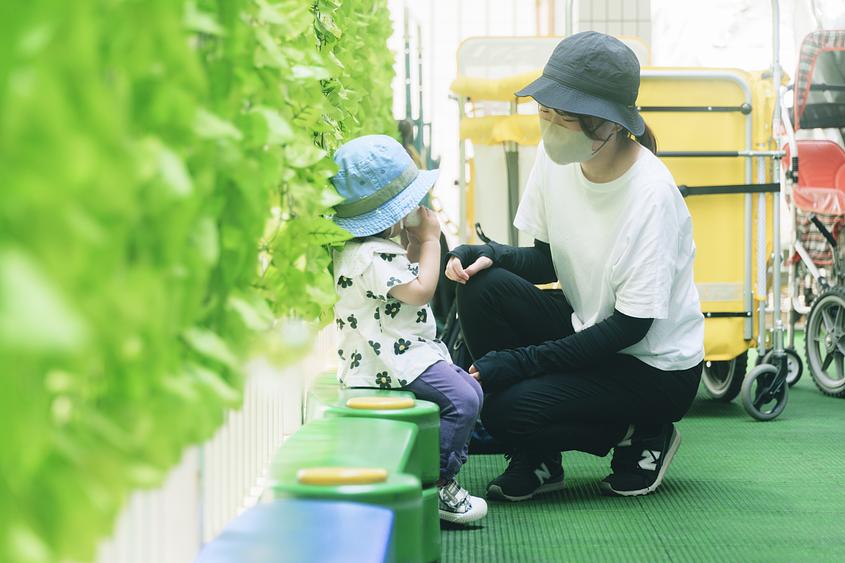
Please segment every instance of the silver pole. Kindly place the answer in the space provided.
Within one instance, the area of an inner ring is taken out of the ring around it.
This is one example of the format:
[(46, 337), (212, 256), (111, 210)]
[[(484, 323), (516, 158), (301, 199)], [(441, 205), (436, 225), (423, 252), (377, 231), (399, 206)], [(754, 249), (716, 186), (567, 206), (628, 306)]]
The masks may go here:
[(411, 55), (409, 21), (410, 17), (407, 3), (404, 7), (403, 18), (404, 67), (405, 99), (406, 103), (405, 110), (405, 119), (412, 119), (411, 84), (411, 63), (410, 59)]
[[(508, 240), (510, 245), (514, 246), (518, 246), (518, 231), (513, 223), (519, 203), (519, 161), (518, 144), (514, 141), (506, 141), (504, 145), (508, 190), (507, 208), (508, 226)], [(510, 105), (510, 111), (511, 115), (517, 114), (517, 104), (514, 100)]]
[[(459, 155), (458, 178), (459, 200), (459, 229), (458, 238), (461, 243), (465, 243), (469, 241), (468, 233), (469, 231), (467, 221), (467, 200), (466, 193), (467, 187), (466, 168), (467, 164), (466, 159), (466, 144), (465, 140), (460, 138), (459, 132)], [(463, 96), (458, 96), (457, 100), (459, 113), (459, 130), (461, 121), (465, 118), (465, 108), (466, 98)]]
[[(781, 247), (780, 224), (780, 194), (773, 194), (773, 229), (774, 251), (773, 264), (774, 322), (773, 347), (776, 355), (783, 352), (784, 347), (783, 336), (783, 322), (781, 316)], [(782, 75), (779, 60), (779, 48), (780, 36), (779, 29), (780, 17), (778, 0), (772, 0), (773, 54), (772, 80), (775, 93), (774, 113), (772, 129), (773, 134), (780, 125), (781, 118), (780, 87)], [(773, 178), (780, 178), (780, 159), (776, 156), (772, 162), (772, 170)]]
[[(744, 241), (745, 253), (744, 276), (744, 311), (749, 312), (753, 310), (752, 272), (753, 268), (752, 264), (753, 244), (752, 230), (753, 214), (753, 199), (752, 194), (744, 194)], [(758, 242), (758, 248), (762, 248), (763, 261), (758, 265), (758, 276), (762, 278), (765, 285), (765, 250), (766, 246), (765, 227), (766, 216), (765, 211), (765, 203), (763, 203), (763, 213), (758, 216), (758, 221), (762, 221), (763, 236)], [(752, 117), (749, 113), (745, 118), (745, 134), (746, 150), (751, 150), (753, 141)], [(744, 324), (744, 340), (750, 340), (753, 335), (753, 318), (747, 317)], [(745, 159), (745, 184), (751, 184), (753, 165), (751, 159)], [(765, 311), (765, 301), (761, 307), (761, 312)], [(759, 198), (764, 201), (765, 196), (761, 193)]]
[[(758, 241), (757, 250), (757, 295), (762, 297), (758, 303), (758, 332), (757, 345), (759, 358), (765, 354), (766, 318), (766, 297), (767, 293), (766, 274), (766, 265), (767, 261), (766, 248), (767, 223), (766, 219), (767, 211), (765, 194), (757, 194), (757, 237)], [(757, 169), (758, 174), (757, 178), (760, 183), (765, 182), (765, 162), (763, 158), (756, 159), (758, 164)]]

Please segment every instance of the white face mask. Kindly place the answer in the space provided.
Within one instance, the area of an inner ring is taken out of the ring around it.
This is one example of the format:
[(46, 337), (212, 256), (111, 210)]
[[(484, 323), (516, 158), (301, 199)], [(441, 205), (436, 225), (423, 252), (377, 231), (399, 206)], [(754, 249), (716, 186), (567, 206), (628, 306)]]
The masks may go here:
[(569, 129), (561, 125), (551, 122), (546, 119), (540, 119), (540, 126), (545, 152), (553, 162), (561, 165), (576, 162), (583, 162), (591, 159), (597, 152), (603, 148), (612, 137), (613, 132), (605, 139), (598, 148), (593, 149), (594, 140), (589, 138), (582, 132)]

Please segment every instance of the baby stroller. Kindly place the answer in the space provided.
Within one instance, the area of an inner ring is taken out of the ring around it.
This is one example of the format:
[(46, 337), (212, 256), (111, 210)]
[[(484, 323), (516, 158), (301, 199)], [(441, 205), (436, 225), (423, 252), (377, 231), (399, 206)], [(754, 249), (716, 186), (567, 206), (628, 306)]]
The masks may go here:
[[(794, 313), (790, 315), (788, 343), (793, 343), (795, 322), (800, 314), (807, 314), (805, 334), (806, 358), (811, 375), (817, 387), (828, 396), (845, 397), (845, 259), (845, 228), (845, 152), (842, 145), (842, 134), (845, 129), (845, 30), (835, 31), (823, 30), (809, 34), (803, 41), (793, 91), (792, 123), (784, 119), (787, 140), (786, 157), (787, 202), (792, 212), (794, 232), (789, 274), (789, 288)], [(795, 132), (812, 129), (839, 129), (839, 143), (829, 139), (795, 139)]]

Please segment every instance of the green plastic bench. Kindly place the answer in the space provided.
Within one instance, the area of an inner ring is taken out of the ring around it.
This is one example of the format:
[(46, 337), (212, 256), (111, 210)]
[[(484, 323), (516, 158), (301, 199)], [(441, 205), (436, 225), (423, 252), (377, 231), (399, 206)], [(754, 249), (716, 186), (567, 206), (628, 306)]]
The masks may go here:
[[(439, 479), (439, 407), (434, 403), (416, 399), (412, 393), (406, 391), (352, 388), (343, 388), (336, 384), (330, 385), (320, 383), (309, 388), (306, 400), (306, 421), (329, 417), (376, 418), (412, 422), (419, 428), (419, 434), (411, 458), (408, 471), (418, 476), (425, 487), (433, 485)], [(375, 404), (367, 405), (369, 397)], [(396, 404), (385, 403), (394, 400)]]
[[(439, 526), (436, 509), (432, 514), (430, 492), (426, 499), (429, 508), (424, 511), (422, 489), (419, 479), (407, 471), (418, 432), (416, 425), (407, 422), (369, 418), (339, 418), (332, 417), (308, 422), (281, 446), (271, 469), (273, 495), (278, 498), (306, 498), (357, 502), (390, 508), (395, 514), (393, 537), (397, 561), (420, 562), (439, 559)], [(437, 548), (434, 554), (431, 543), (432, 526), (437, 527)]]
[[(334, 373), (328, 373), (317, 377), (307, 393), (306, 404), (306, 421), (328, 418), (374, 418), (412, 422), (418, 427), (419, 433), (406, 470), (417, 476), (423, 484), (423, 515), (424, 523), (423, 548), (426, 560), (438, 560), (440, 552), (440, 533), (437, 489), (434, 485), (439, 477), (439, 409), (435, 403), (415, 399), (413, 393), (407, 391), (353, 388), (344, 388), (338, 384)], [(369, 398), (383, 404), (367, 405)], [(398, 404), (385, 404), (384, 401), (397, 401)]]

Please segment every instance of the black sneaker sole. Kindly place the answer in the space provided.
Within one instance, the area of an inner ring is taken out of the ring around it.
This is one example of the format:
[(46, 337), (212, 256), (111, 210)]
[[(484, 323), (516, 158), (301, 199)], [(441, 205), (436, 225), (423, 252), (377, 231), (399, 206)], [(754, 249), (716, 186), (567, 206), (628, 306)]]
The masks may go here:
[(505, 500), (513, 502), (517, 502), (530, 499), (536, 495), (561, 490), (564, 488), (564, 481), (562, 475), (559, 480), (551, 481), (545, 483), (527, 495), (515, 496), (506, 494), (499, 485), (490, 485), (487, 490), (486, 498), (490, 500)]
[(674, 456), (681, 442), (681, 436), (677, 428), (673, 428), (673, 433), (665, 456), (657, 477), (653, 483), (647, 487), (640, 489), (626, 491), (614, 489), (612, 485), (606, 481), (601, 481), (600, 486), (603, 493), (607, 495), (626, 496), (640, 496), (648, 494), (656, 490), (662, 482), (664, 475)]

